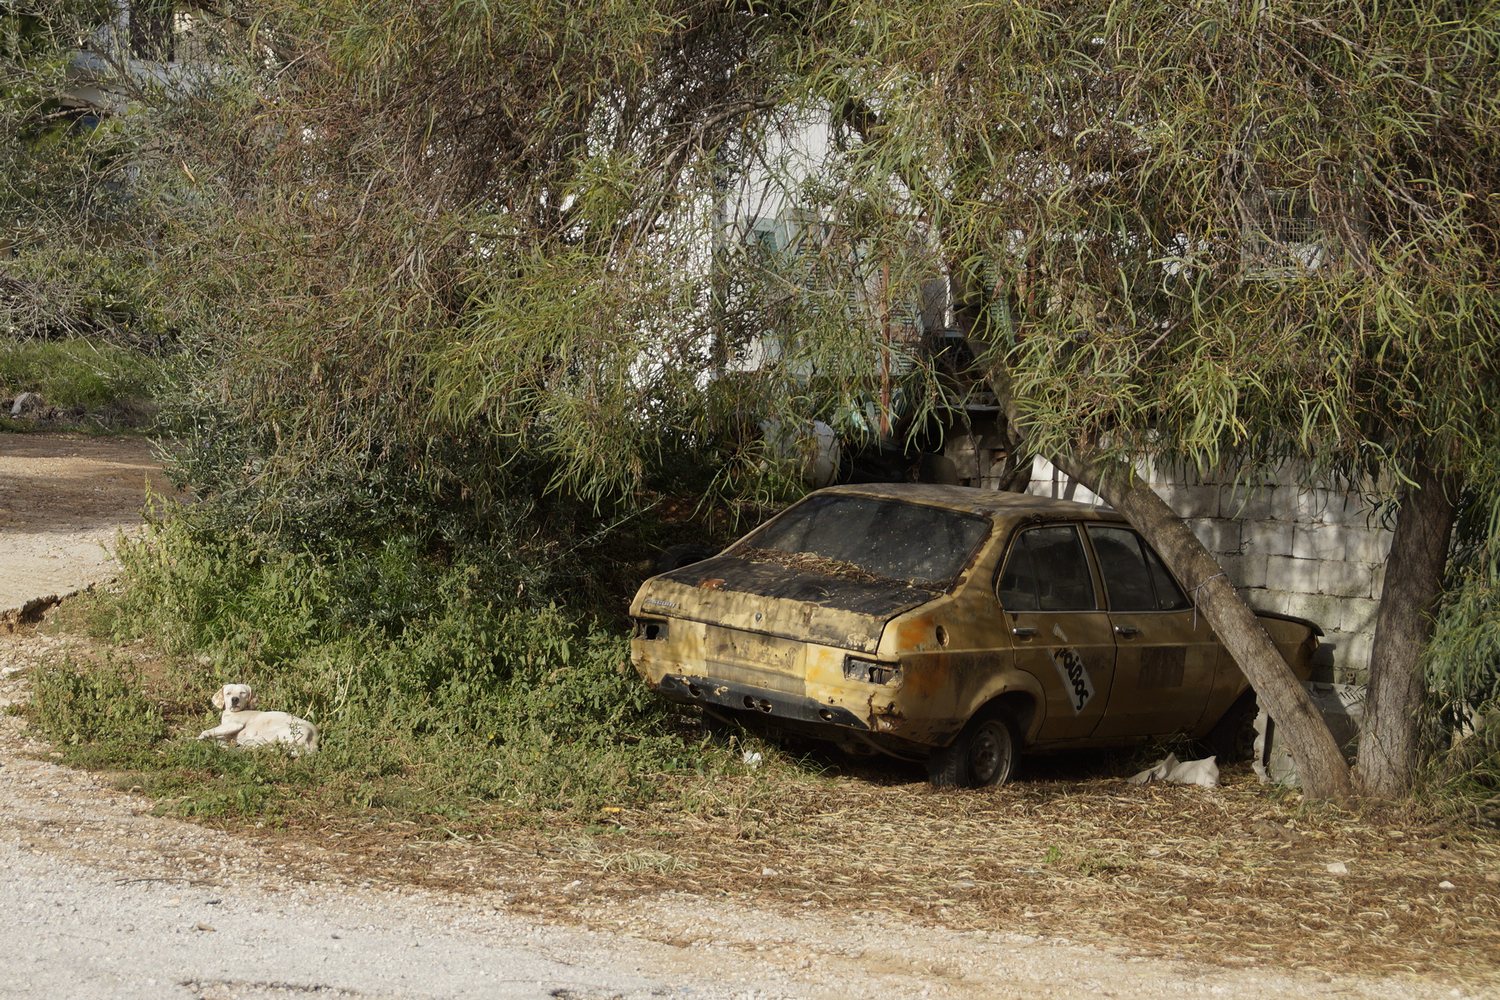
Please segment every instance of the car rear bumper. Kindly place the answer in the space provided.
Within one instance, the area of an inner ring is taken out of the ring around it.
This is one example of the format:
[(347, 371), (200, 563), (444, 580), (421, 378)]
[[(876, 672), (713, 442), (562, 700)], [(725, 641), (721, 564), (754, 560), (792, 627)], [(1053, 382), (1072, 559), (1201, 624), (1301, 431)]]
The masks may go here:
[(848, 709), (835, 705), (821, 703), (811, 698), (716, 679), (680, 674), (665, 674), (655, 688), (659, 694), (679, 703), (707, 705), (739, 712), (746, 712), (772, 719), (835, 726), (867, 732), (871, 729), (865, 722)]

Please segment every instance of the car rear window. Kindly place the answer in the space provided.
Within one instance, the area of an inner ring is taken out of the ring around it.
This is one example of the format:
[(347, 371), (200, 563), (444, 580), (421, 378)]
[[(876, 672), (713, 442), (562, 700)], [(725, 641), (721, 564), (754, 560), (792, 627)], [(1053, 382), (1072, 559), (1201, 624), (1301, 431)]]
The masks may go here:
[(800, 569), (832, 576), (881, 578), (933, 589), (948, 589), (990, 531), (990, 519), (947, 509), (858, 496), (822, 495), (810, 497), (746, 538), (731, 554), (754, 561), (780, 562)]

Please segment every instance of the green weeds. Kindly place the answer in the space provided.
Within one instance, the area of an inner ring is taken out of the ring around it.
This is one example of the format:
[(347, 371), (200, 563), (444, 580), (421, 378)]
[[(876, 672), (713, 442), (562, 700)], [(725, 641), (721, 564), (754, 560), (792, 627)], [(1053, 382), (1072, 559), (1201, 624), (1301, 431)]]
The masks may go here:
[[(410, 539), (394, 539), (369, 552), (348, 549), (329, 555), (285, 551), (247, 533), (221, 538), (198, 530), (186, 514), (121, 547), (125, 583), (119, 594), (102, 598), (84, 619), (100, 639), (148, 640), (163, 658), (150, 670), (71, 661), (52, 664), (36, 676), (34, 714), (40, 727), (74, 762), (126, 771), (171, 813), (200, 816), (252, 815), (288, 823), (317, 814), (370, 812), (462, 829), (466, 824), (527, 823), (652, 800), (673, 784), (744, 768), (736, 752), (706, 745), (698, 732), (650, 696), (628, 668), (628, 645), (621, 626), (549, 603), (529, 605), (498, 600), (507, 588), (478, 562), (427, 559)], [(273, 750), (245, 752), (195, 738), (216, 721), (208, 696), (226, 681), (252, 684), (263, 707), (289, 711), (315, 722), (322, 734), (320, 753), (297, 759)]]
[(140, 351), (84, 337), (60, 340), (0, 341), (0, 398), (10, 398), (29, 391), (40, 394), (46, 407), (55, 408), (57, 419), (84, 427), (107, 429), (139, 425), (149, 420), (165, 377), (162, 362)]
[(80, 762), (126, 766), (144, 766), (147, 761), (146, 752), (166, 736), (167, 730), (160, 709), (141, 692), (140, 677), (112, 662), (88, 670), (71, 660), (52, 665), (35, 676), (33, 689), (36, 703), (47, 707), (39, 716), (43, 732)]

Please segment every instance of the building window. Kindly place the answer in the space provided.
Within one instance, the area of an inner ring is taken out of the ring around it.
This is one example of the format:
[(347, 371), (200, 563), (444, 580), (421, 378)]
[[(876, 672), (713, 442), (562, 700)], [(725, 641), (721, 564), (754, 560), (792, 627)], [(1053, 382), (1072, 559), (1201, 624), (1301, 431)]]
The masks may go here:
[(1264, 188), (1251, 199), (1241, 234), (1241, 266), (1245, 280), (1276, 280), (1301, 278), (1337, 266), (1340, 257), (1336, 234), (1324, 223), (1309, 193), (1302, 189)]
[(759, 218), (753, 221), (746, 234), (746, 242), (748, 246), (759, 248), (769, 254), (775, 254), (788, 248), (790, 242), (787, 225), (776, 218)]

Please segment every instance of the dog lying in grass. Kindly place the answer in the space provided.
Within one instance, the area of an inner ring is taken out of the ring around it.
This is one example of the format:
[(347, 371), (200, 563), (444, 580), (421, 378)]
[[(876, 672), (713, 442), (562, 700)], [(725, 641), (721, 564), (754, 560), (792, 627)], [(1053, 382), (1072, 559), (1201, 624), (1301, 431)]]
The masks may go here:
[(243, 684), (226, 684), (212, 696), (213, 706), (222, 710), (221, 725), (201, 732), (199, 739), (214, 739), (244, 747), (275, 745), (286, 745), (293, 755), (317, 751), (319, 734), (311, 723), (285, 712), (254, 710), (255, 696), (251, 686)]

